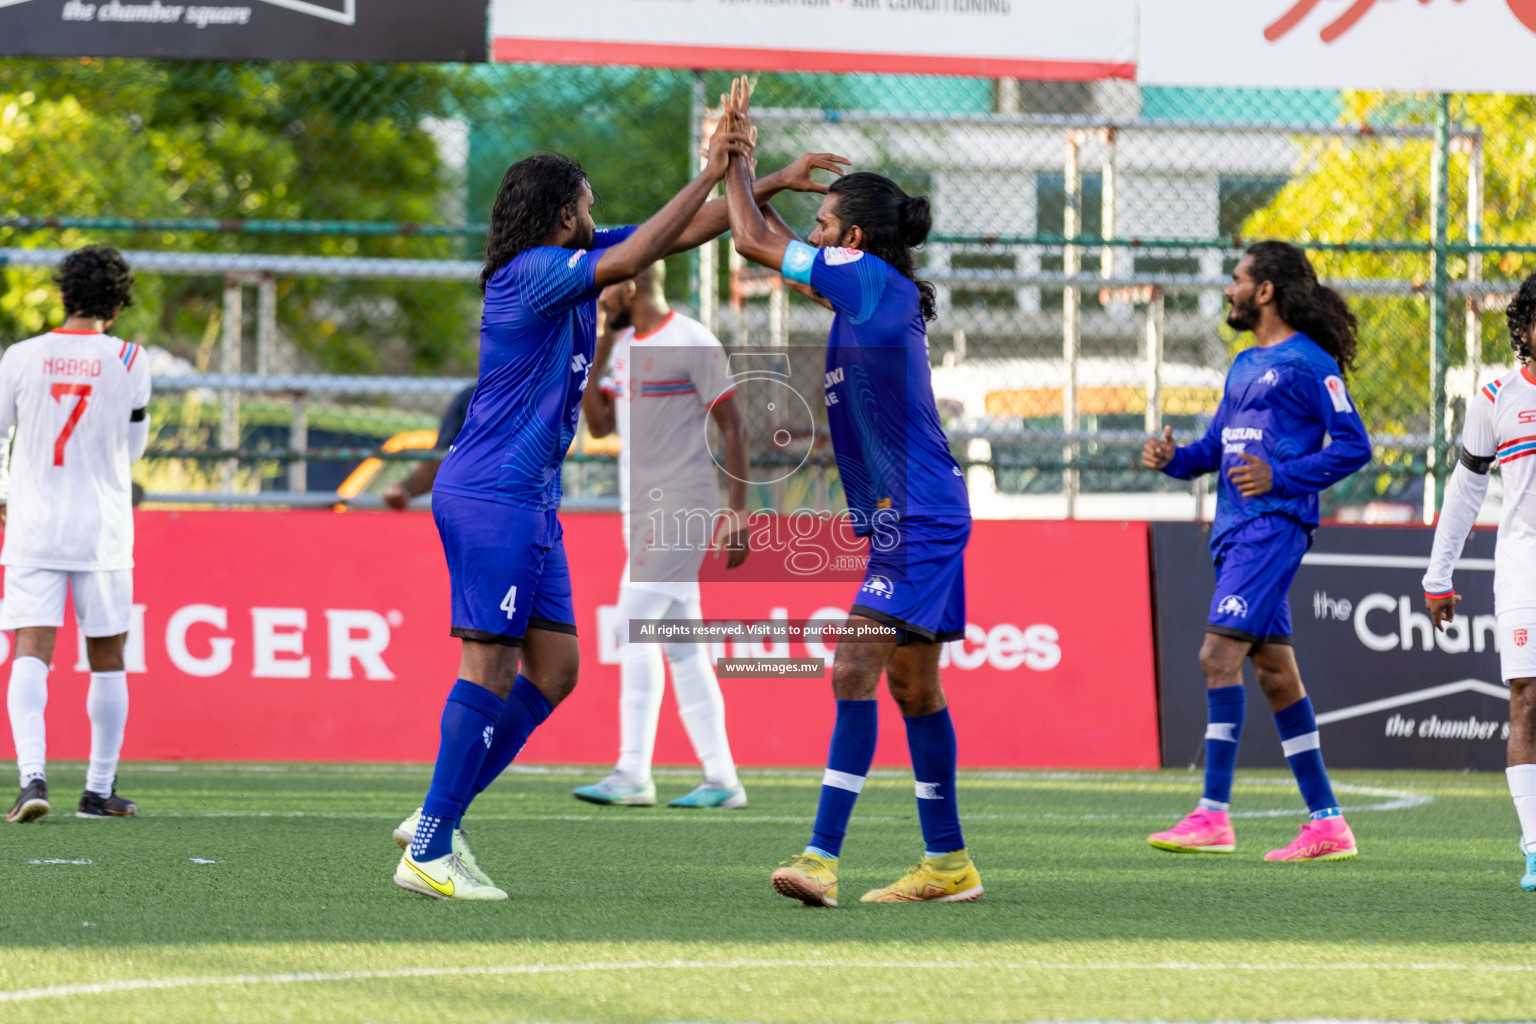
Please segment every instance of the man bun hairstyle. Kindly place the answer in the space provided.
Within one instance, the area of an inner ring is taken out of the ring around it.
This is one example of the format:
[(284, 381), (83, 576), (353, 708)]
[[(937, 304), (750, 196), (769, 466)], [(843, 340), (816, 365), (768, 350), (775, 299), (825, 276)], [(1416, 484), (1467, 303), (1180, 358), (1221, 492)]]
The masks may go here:
[(578, 162), (557, 154), (544, 152), (514, 163), (505, 174), (493, 206), (488, 234), (485, 264), (479, 277), (482, 290), (499, 269), (509, 263), (523, 250), (543, 244), (559, 227), (563, 219), (578, 200), (588, 176)]
[(864, 249), (885, 261), (914, 283), (919, 292), (921, 314), (926, 321), (936, 319), (936, 291), (931, 283), (917, 278), (913, 250), (925, 242), (931, 229), (932, 219), (930, 204), (926, 197), (908, 195), (889, 178), (869, 172), (855, 172), (839, 178), (830, 185), (829, 192), (837, 197), (836, 217), (845, 232), (855, 226), (862, 228), (866, 239)]
[(1269, 281), (1275, 289), (1276, 310), (1281, 320), (1309, 337), (1333, 357), (1346, 378), (1352, 371), (1357, 348), (1358, 321), (1352, 310), (1338, 293), (1320, 283), (1311, 262), (1302, 250), (1285, 242), (1265, 241), (1251, 246), (1246, 252), (1252, 259), (1250, 275), (1256, 285)]
[(1531, 343), (1531, 329), (1536, 320), (1536, 274), (1524, 281), (1506, 309), (1506, 323), (1508, 328), (1510, 346), (1517, 358), (1523, 362), (1533, 358)]
[(86, 246), (71, 253), (63, 260), (55, 279), (60, 291), (67, 316), (80, 315), (99, 320), (110, 320), (123, 308), (132, 304), (131, 294), (133, 277), (130, 267), (118, 251), (110, 245), (97, 244)]

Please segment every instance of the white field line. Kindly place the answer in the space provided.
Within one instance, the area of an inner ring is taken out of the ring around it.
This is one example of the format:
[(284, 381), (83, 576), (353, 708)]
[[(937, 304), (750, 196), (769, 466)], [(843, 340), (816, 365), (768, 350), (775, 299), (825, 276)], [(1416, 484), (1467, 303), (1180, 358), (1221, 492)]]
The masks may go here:
[(959, 970), (1078, 972), (1195, 972), (1240, 971), (1284, 972), (1341, 971), (1536, 973), (1536, 964), (1513, 964), (1412, 962), (1292, 963), (1257, 963), (1239, 962), (1205, 963), (1179, 961), (1100, 963), (932, 961), (846, 961), (775, 959), (733, 959), (693, 961), (676, 959), (668, 960), (407, 968), (384, 970), (219, 975), (129, 979), (0, 991), (0, 1004), (134, 991), (229, 986), (298, 984), (450, 977), (488, 977), (663, 970), (706, 971), (796, 968), (860, 970)]
[[(693, 811), (673, 812), (646, 809), (644, 814), (629, 808), (616, 808), (606, 812), (557, 814), (474, 814), (473, 821), (596, 822), (638, 824), (670, 824), (680, 822), (711, 824), (804, 824), (804, 816), (746, 815), (735, 811), (715, 813)], [(1427, 805), (1435, 798), (1424, 793), (1335, 782), (1334, 789), (1340, 793), (1378, 798), (1379, 802), (1343, 805), (1341, 809), (1348, 813), (1407, 810)], [(217, 812), (140, 814), (145, 818), (283, 818), (393, 820), (397, 815), (362, 812), (333, 813), (300, 811), (276, 812)], [(1114, 821), (1141, 822), (1165, 820), (1169, 815), (1066, 814), (1044, 813), (1036, 814), (963, 814), (965, 821), (1033, 822), (1038, 821)], [(1230, 812), (1232, 818), (1250, 819), (1295, 817), (1305, 812), (1300, 807)], [(852, 820), (863, 823), (911, 823), (914, 815), (855, 815)], [(1289, 780), (1254, 779), (1237, 785), (1293, 786)]]

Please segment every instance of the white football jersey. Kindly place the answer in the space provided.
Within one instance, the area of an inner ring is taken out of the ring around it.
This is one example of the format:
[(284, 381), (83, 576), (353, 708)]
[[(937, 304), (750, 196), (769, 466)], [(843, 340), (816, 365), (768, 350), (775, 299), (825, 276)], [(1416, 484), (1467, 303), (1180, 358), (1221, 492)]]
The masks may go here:
[[(634, 569), (651, 580), (693, 580), (712, 535), (713, 517), (721, 506), (717, 468), (707, 440), (712, 406), (735, 392), (722, 345), (701, 323), (674, 312), (654, 332), (641, 336), (626, 328), (615, 341), (608, 374), (600, 384), (615, 400), (615, 420), (622, 443), (619, 460), (620, 493), (626, 543)], [(654, 535), (658, 521), (665, 532), (679, 534), (670, 538)], [(691, 511), (708, 514), (689, 521)]]
[[(1536, 607), (1536, 374), (1527, 366), (1482, 387), (1468, 403), (1463, 439), (1464, 460), (1498, 465), (1503, 485), (1503, 502), (1495, 555), (1495, 600), (1498, 611)], [(1477, 509), (1452, 509), (1453, 495), (1448, 487), (1446, 506), (1442, 513), (1442, 529), (1437, 529), (1430, 570), (1425, 579), (1425, 591), (1436, 595), (1450, 590), (1451, 570)], [(1479, 481), (1475, 494), (1479, 505), (1487, 484)], [(1460, 465), (1455, 472), (1465, 474), (1468, 468)], [(1452, 529), (1446, 519), (1458, 520)]]
[(16, 429), (9, 460), (7, 525), (0, 565), (63, 570), (116, 570), (132, 568), (133, 530), (131, 495), (129, 428), (132, 411), (147, 407), (151, 391), (149, 359), (138, 345), (101, 333), (55, 331), (10, 346), (0, 358), (0, 440)]

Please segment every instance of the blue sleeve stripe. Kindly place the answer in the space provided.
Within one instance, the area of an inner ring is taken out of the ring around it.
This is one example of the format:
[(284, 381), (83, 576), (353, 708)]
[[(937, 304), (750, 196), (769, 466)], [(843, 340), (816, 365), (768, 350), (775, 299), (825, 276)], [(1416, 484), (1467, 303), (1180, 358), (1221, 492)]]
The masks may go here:
[(782, 260), (781, 273), (787, 280), (810, 286), (812, 269), (819, 251), (815, 248), (797, 240), (793, 240), (788, 243)]

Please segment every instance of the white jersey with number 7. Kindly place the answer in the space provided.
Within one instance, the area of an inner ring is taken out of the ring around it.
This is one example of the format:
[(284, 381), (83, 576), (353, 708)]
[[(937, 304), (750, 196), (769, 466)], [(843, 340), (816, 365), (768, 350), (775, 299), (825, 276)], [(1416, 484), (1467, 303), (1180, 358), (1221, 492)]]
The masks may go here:
[(8, 491), (6, 528), (0, 565), (61, 570), (116, 570), (133, 568), (133, 544), (129, 428), (134, 411), (146, 408), (152, 388), (147, 356), (138, 345), (101, 333), (54, 331), (10, 346), (0, 358), (0, 443), (16, 428), (7, 481), (0, 476), (0, 494)]

